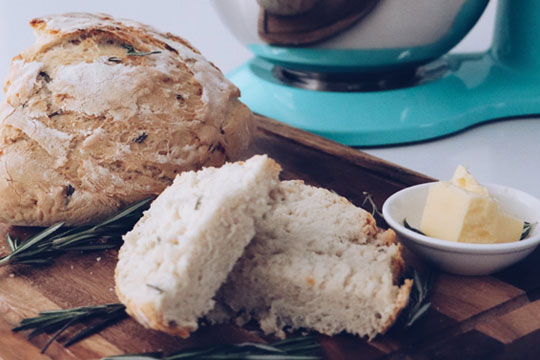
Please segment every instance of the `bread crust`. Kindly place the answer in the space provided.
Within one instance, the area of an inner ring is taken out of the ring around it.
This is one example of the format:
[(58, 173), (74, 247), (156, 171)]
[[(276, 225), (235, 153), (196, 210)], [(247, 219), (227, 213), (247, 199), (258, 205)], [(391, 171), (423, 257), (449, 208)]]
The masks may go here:
[[(192, 332), (197, 328), (195, 327), (186, 327), (188, 326), (181, 327), (174, 323), (168, 323), (164, 318), (163, 314), (157, 310), (153, 304), (149, 303), (145, 303), (141, 304), (123, 294), (119, 287), (116, 287), (116, 293), (120, 302), (125, 305), (127, 313), (145, 327), (157, 330), (185, 339), (189, 337)], [(116, 270), (115, 272), (115, 278), (116, 276)]]
[(219, 166), (227, 161), (238, 159), (249, 143), (253, 128), (252, 112), (238, 100), (239, 90), (210, 62), (186, 41), (179, 37), (130, 20), (119, 20), (103, 14), (73, 13), (37, 18), (30, 22), (37, 37), (35, 44), (14, 58), (4, 89), (7, 99), (0, 107), (0, 197), (0, 222), (29, 226), (47, 226), (60, 221), (73, 225), (96, 222), (129, 203), (158, 194), (182, 171), (199, 169), (205, 166)]
[[(377, 239), (381, 246), (390, 246), (394, 244), (398, 245), (398, 250), (392, 259), (391, 264), (391, 269), (393, 276), (394, 283), (397, 284), (401, 279), (406, 269), (406, 265), (402, 255), (402, 250), (403, 248), (401, 243), (397, 241), (396, 233), (392, 229), (384, 230), (380, 229), (380, 233), (378, 234)], [(380, 334), (385, 334), (393, 325), (401, 313), (407, 306), (409, 302), (411, 289), (412, 289), (413, 281), (412, 279), (405, 279), (399, 287), (398, 294), (394, 306), (394, 312), (387, 320), (381, 329)]]
[(381, 334), (385, 333), (390, 329), (401, 313), (409, 303), (411, 288), (412, 290), (413, 280), (411, 279), (405, 279), (404, 283), (401, 285), (395, 304), (395, 310), (392, 316), (389, 317), (386, 323), (381, 330)]

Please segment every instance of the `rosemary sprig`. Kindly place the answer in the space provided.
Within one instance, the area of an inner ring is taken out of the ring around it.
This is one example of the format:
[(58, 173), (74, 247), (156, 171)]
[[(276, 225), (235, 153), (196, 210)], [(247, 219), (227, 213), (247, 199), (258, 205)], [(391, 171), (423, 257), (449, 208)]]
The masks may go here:
[(109, 249), (119, 246), (122, 241), (122, 235), (131, 230), (153, 198), (147, 198), (130, 206), (124, 210), (94, 226), (88, 225), (75, 227), (65, 231), (59, 232), (64, 227), (64, 223), (58, 223), (32, 236), (24, 242), (7, 234), (6, 241), (12, 253), (0, 258), (0, 266), (11, 264), (44, 265), (51, 264), (54, 258), (65, 252), (72, 251), (83, 251)]
[(137, 51), (133, 46), (129, 44), (124, 43), (120, 45), (127, 50), (127, 55), (130, 56), (144, 56), (161, 53), (161, 51), (141, 52)]
[(126, 317), (125, 306), (119, 303), (113, 303), (104, 305), (81, 307), (65, 310), (57, 310), (40, 312), (37, 317), (23, 319), (18, 326), (11, 330), (15, 332), (28, 330), (32, 330), (28, 337), (30, 339), (43, 333), (54, 333), (41, 349), (41, 353), (45, 352), (52, 342), (64, 333), (69, 327), (94, 319), (100, 320), (83, 329), (67, 339), (64, 345), (67, 347), (79, 341), (84, 339), (106, 327)]
[(373, 198), (372, 194), (369, 193), (364, 191), (363, 194), (365, 197), (362, 203), (362, 207), (363, 206), (368, 202), (372, 210), (371, 212), (372, 216), (376, 215), (382, 219), (384, 219), (384, 217), (381, 211), (380, 210), (377, 206)]
[[(275, 359), (292, 360), (310, 360), (323, 359), (320, 355), (320, 345), (313, 336), (305, 336), (279, 341), (271, 344), (251, 343), (229, 344), (197, 348), (179, 351), (166, 356), (161, 353), (148, 353), (133, 355), (121, 355), (108, 357), (104, 359), (130, 359), (147, 360), (162, 359), (166, 360), (189, 359), (234, 359), (271, 360)], [(119, 303), (104, 304), (104, 305), (80, 307), (65, 310), (41, 311), (37, 317), (24, 319), (12, 331), (16, 332), (30, 330), (29, 339), (44, 333), (54, 333), (41, 349), (42, 353), (70, 327), (93, 320), (99, 319), (91, 325), (70, 336), (63, 345), (67, 347), (92, 335), (126, 317), (125, 306)]]
[(417, 323), (419, 319), (423, 318), (427, 313), (431, 306), (431, 304), (428, 300), (431, 292), (435, 277), (433, 273), (428, 268), (424, 269), (420, 272), (412, 267), (408, 267), (402, 278), (412, 278), (413, 282), (407, 306), (402, 311), (392, 329), (393, 332), (402, 333), (407, 333), (411, 327)]
[(101, 360), (175, 360), (188, 359), (192, 360), (211, 359), (228, 359), (241, 360), (245, 359), (254, 360), (315, 360), (322, 359), (322, 355), (320, 355), (320, 345), (314, 337), (310, 336), (303, 336), (301, 337), (293, 338), (280, 341), (269, 344), (254, 343), (250, 342), (235, 344), (229, 344), (183, 350), (167, 355), (160, 353), (145, 353), (141, 354), (110, 356)]
[(427, 270), (420, 274), (417, 270), (413, 269), (414, 270), (409, 269), (409, 274), (412, 270), (413, 286), (411, 290), (408, 306), (404, 309), (404, 321), (403, 325), (405, 328), (410, 327), (427, 312), (431, 305), (428, 301), (429, 296), (433, 283), (433, 276), (431, 272)]

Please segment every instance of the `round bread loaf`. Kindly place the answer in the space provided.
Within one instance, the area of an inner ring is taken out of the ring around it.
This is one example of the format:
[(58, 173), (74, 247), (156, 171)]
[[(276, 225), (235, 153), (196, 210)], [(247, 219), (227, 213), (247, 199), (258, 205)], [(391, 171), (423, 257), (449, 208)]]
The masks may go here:
[(100, 14), (73, 13), (33, 19), (30, 23), (37, 37), (35, 44), (13, 59), (5, 87), (6, 101), (0, 107), (0, 221), (16, 225), (45, 226), (61, 221), (71, 225), (96, 222), (127, 204), (161, 192), (182, 171), (220, 165), (229, 160), (235, 160), (248, 145), (252, 129), (252, 115), (249, 109), (238, 100), (239, 90), (223, 76), (221, 72), (186, 41), (169, 33), (161, 33), (148, 26), (128, 20), (119, 20)]

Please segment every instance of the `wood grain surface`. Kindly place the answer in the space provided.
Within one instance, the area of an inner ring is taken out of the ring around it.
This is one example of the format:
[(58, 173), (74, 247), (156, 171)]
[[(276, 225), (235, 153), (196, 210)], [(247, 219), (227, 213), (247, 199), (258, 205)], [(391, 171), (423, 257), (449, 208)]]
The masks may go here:
[[(490, 277), (462, 277), (436, 273), (436, 278), (431, 297), (432, 306), (424, 318), (407, 330), (392, 329), (389, 333), (370, 342), (347, 334), (332, 337), (318, 336), (327, 358), (332, 360), (361, 359), (536, 359), (540, 358), (540, 277), (536, 275), (540, 267), (540, 251), (536, 250), (530, 257), (512, 268)], [(117, 302), (113, 289), (113, 272), (116, 262), (117, 250), (85, 254), (65, 255), (59, 258), (53, 266), (35, 268), (24, 266), (8, 266), (0, 268), (0, 360), (52, 359), (97, 359), (108, 355), (149, 351), (169, 351), (195, 346), (220, 343), (263, 340), (256, 329), (245, 329), (230, 325), (203, 327), (187, 340), (181, 340), (158, 332), (145, 329), (129, 318), (67, 349), (62, 344), (62, 338), (52, 344), (44, 356), (38, 350), (48, 339), (48, 335), (40, 335), (28, 342), (25, 333), (14, 333), (10, 330), (23, 318), (37, 315), (38, 311)], [(332, 189), (361, 207), (365, 191), (372, 193), (379, 207), (389, 195), (404, 187), (433, 180), (425, 176), (349, 148), (262, 117), (257, 117), (258, 128), (254, 143), (247, 155), (266, 152), (283, 166), (283, 179), (302, 179), (311, 184)], [(25, 232), (24, 229), (0, 225), (0, 237), (7, 231)], [(424, 266), (411, 253), (406, 253), (407, 260), (417, 266)], [(0, 253), (7, 253), (7, 247), (2, 243)]]

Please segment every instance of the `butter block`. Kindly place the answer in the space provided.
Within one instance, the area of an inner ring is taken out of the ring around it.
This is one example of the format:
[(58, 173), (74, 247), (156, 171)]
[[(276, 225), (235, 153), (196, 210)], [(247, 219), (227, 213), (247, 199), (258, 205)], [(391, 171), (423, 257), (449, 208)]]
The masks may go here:
[(497, 203), (488, 193), (487, 189), (479, 184), (465, 169), (459, 167), (451, 181), (441, 181), (430, 186), (420, 226), (420, 230), (428, 236), (449, 241), (473, 243), (498, 243), (518, 241), (520, 239), (523, 227), (523, 222), (502, 212)]

